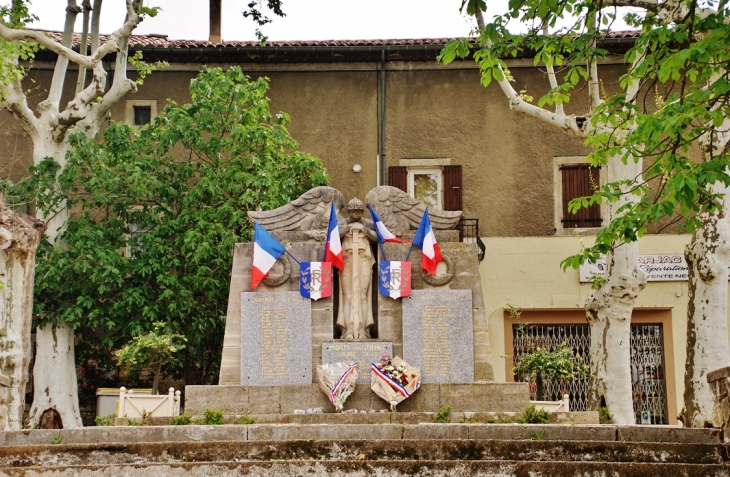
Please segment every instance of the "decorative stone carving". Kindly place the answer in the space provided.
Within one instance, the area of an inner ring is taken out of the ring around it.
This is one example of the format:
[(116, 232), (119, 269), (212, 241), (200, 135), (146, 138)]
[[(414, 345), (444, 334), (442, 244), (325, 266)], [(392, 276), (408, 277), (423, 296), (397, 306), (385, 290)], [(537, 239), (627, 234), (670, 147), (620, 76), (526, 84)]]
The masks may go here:
[(309, 190), (290, 203), (273, 210), (265, 211), (247, 212), (250, 222), (257, 222), (269, 232), (303, 232), (312, 239), (324, 241), (329, 218), (331, 200), (335, 200), (335, 210), (339, 211), (344, 205), (344, 197), (341, 192), (334, 188), (327, 186), (320, 186)]
[[(406, 192), (391, 186), (379, 186), (370, 190), (366, 197), (367, 201), (375, 210), (387, 228), (396, 235), (400, 235), (411, 229), (417, 229), (426, 208), (425, 204), (409, 196)], [(455, 228), (462, 215), (462, 211), (445, 211), (437, 209), (429, 209), (429, 216), (433, 230), (450, 230)]]

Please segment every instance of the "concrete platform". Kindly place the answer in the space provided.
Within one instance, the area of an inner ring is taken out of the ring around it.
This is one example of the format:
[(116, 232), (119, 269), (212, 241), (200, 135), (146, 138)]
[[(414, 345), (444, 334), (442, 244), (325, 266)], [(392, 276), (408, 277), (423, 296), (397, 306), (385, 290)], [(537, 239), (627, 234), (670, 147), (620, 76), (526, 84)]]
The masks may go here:
[[(322, 408), (325, 413), (335, 413), (334, 407), (316, 384), (308, 385), (268, 386), (247, 386), (225, 385), (203, 386), (186, 386), (184, 393), (185, 403), (185, 412), (194, 415), (202, 415), (206, 409), (222, 409), (225, 415), (292, 414), (296, 409)], [(510, 412), (521, 413), (529, 404), (529, 394), (528, 383), (510, 383), (476, 382), (475, 383), (441, 384), (425, 384), (408, 399), (397, 406), (398, 412), (435, 412), (444, 406), (450, 406), (454, 412)], [(366, 385), (359, 385), (347, 401), (344, 409), (371, 410), (385, 410), (389, 408), (389, 404), (379, 397)]]

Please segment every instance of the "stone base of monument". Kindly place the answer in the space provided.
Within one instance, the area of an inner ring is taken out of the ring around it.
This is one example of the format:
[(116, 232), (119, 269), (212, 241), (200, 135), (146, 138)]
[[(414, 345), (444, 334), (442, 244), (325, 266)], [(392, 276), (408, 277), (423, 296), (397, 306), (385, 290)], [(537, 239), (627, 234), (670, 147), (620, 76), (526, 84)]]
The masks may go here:
[[(301, 385), (257, 386), (216, 385), (208, 386), (185, 386), (185, 413), (201, 416), (206, 409), (222, 409), (225, 415), (293, 414), (297, 410), (316, 408), (322, 408), (324, 413), (334, 413), (334, 407), (316, 384)], [(423, 384), (410, 398), (397, 405), (398, 412), (436, 412), (445, 406), (451, 407), (453, 412), (488, 412), (503, 413), (508, 412), (521, 413), (529, 404), (529, 394), (528, 383), (516, 383), (474, 382), (476, 383)], [(381, 411), (389, 409), (389, 404), (376, 395), (368, 385), (358, 385), (345, 404), (345, 409)]]

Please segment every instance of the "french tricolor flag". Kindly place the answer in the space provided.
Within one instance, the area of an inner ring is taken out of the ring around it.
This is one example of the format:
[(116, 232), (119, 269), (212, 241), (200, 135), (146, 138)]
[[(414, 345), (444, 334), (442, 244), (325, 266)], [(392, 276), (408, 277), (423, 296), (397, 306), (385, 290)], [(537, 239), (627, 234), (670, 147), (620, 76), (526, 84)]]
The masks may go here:
[(253, 264), (251, 286), (255, 289), (258, 285), (268, 274), (270, 270), (281, 255), (286, 251), (284, 246), (272, 236), (261, 226), (255, 222), (254, 235), (254, 243)]
[(388, 242), (399, 243), (404, 243), (399, 239), (392, 233), (388, 230), (382, 221), (374, 210), (370, 204), (368, 204), (368, 208), (370, 212), (372, 218), (377, 236), (380, 243)]
[(324, 262), (330, 262), (335, 267), (340, 270), (344, 268), (342, 247), (341, 242), (334, 203), (332, 200), (331, 205), (331, 209), (327, 233), (326, 240)]
[(431, 275), (435, 274), (436, 270), (437, 264), (443, 260), (443, 257), (431, 226), (427, 206), (418, 228), (413, 239), (413, 244), (422, 249), (422, 268)]

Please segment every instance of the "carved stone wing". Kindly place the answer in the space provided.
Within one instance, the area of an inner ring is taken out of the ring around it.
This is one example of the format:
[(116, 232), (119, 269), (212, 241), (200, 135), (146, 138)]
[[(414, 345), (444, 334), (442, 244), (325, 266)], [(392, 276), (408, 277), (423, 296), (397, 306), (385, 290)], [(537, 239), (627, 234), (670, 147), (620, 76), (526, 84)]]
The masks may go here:
[(320, 186), (311, 189), (303, 194), (298, 198), (283, 206), (269, 211), (249, 211), (247, 214), (251, 223), (257, 222), (270, 232), (281, 231), (313, 231), (327, 228), (330, 210), (330, 202), (335, 199), (335, 210), (339, 211), (344, 205), (344, 198), (341, 192), (330, 186)]
[[(379, 186), (370, 190), (366, 197), (368, 202), (375, 210), (387, 228), (396, 235), (412, 229), (417, 229), (426, 207), (423, 203), (409, 196), (406, 192), (391, 186)], [(450, 230), (456, 227), (462, 215), (462, 211), (445, 211), (431, 208), (429, 214), (432, 228), (436, 230)]]

